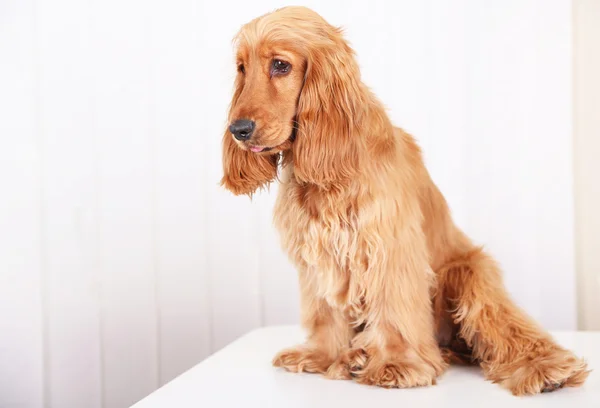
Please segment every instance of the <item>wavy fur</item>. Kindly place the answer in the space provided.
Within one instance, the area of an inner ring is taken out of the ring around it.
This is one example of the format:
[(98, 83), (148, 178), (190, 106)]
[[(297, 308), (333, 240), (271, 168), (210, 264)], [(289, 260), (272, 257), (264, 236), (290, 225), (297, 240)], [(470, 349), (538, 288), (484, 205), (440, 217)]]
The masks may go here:
[[(302, 321), (308, 333), (307, 343), (278, 353), (273, 363), (292, 371), (318, 372), (334, 378), (387, 387), (409, 387), (433, 384), (451, 360), (481, 365), (488, 379), (500, 383), (517, 395), (532, 394), (582, 384), (588, 374), (586, 363), (558, 345), (510, 299), (503, 286), (500, 272), (493, 259), (470, 241), (452, 221), (446, 201), (430, 178), (414, 138), (392, 125), (382, 105), (361, 80), (353, 52), (338, 29), (307, 8), (289, 7), (261, 17), (245, 25), (238, 36), (238, 63), (246, 68), (239, 74), (229, 119), (244, 117), (257, 121), (257, 134), (250, 142), (270, 147), (269, 151), (253, 154), (244, 143), (235, 142), (227, 132), (224, 137), (224, 185), (236, 194), (250, 194), (277, 178), (278, 156), (283, 156), (281, 182), (275, 209), (275, 221), (284, 247), (299, 271)], [(293, 68), (285, 77), (268, 74), (272, 58), (286, 58)]]

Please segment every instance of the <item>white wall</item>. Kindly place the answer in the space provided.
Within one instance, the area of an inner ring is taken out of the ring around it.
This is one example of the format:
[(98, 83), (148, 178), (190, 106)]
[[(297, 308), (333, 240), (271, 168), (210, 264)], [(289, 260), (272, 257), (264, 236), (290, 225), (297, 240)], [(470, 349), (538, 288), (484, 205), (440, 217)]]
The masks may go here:
[(598, 179), (600, 171), (600, 104), (600, 41), (600, 0), (575, 0), (574, 4), (575, 104), (575, 171), (577, 259), (579, 327), (590, 330), (600, 330), (600, 212), (600, 183)]
[[(236, 198), (219, 188), (221, 138), (234, 72), (230, 39), (243, 22), (283, 4), (278, 1), (228, 2), (112, 0), (5, 0), (0, 3), (0, 309), (0, 407), (124, 408), (251, 328), (297, 321), (298, 301), (295, 272), (281, 252), (269, 219), (276, 189), (253, 200)], [(506, 282), (519, 303), (550, 329), (573, 329), (576, 324), (574, 279), (571, 108), (571, 9), (569, 0), (490, 0), (358, 1), (306, 2), (335, 24), (343, 24), (359, 56), (365, 80), (385, 102), (395, 123), (414, 133), (421, 142), (430, 171), (449, 200), (458, 223), (480, 243), (485, 243), (506, 269)]]

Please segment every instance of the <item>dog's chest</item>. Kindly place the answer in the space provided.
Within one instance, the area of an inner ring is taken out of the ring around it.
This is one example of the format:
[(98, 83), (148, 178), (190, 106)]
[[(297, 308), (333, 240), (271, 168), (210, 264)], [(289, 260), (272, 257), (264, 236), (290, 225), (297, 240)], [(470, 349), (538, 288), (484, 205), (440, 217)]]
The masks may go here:
[(362, 312), (363, 287), (361, 279), (368, 263), (358, 228), (358, 216), (354, 211), (352, 203), (345, 203), (312, 189), (292, 183), (284, 183), (280, 190), (275, 210), (275, 224), (280, 234), (283, 246), (291, 259), (299, 269), (299, 273), (308, 274), (308, 280), (315, 295), (326, 299), (331, 305), (347, 311), (351, 318), (358, 321)]

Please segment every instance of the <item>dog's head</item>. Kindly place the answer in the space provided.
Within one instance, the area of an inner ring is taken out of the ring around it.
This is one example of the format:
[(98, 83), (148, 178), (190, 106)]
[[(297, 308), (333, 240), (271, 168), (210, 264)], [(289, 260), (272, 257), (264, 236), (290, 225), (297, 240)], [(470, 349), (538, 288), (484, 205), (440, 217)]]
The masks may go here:
[(363, 91), (358, 68), (352, 50), (343, 38), (340, 29), (333, 27), (312, 10), (301, 7), (287, 7), (256, 19), (242, 27), (236, 38), (237, 48), (236, 62), (238, 71), (229, 116), (229, 123), (223, 139), (223, 161), (224, 173), (222, 184), (236, 194), (251, 194), (259, 188), (266, 186), (277, 177), (277, 167), (281, 151), (290, 158), (294, 167), (294, 175), (298, 181), (312, 183), (325, 187), (338, 179), (352, 177), (358, 156), (352, 135), (361, 118), (361, 113), (369, 102)]

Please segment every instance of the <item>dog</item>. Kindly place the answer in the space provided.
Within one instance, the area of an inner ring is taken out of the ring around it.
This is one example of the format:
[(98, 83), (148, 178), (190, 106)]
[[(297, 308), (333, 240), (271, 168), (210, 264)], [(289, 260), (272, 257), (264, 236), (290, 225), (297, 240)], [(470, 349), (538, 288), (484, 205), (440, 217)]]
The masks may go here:
[(223, 176), (221, 184), (236, 195), (250, 195), (277, 180), (281, 181), (273, 217), (286, 252), (298, 270), (301, 295), (301, 321), (308, 334), (306, 343), (280, 352), (272, 363), (293, 372), (320, 373), (331, 379), (352, 379), (363, 384), (400, 388), (433, 385), (451, 361), (480, 365), (487, 379), (500, 384), (516, 395), (528, 395), (582, 385), (589, 373), (585, 362), (560, 346), (510, 299), (503, 285), (501, 273), (494, 259), (472, 242), (453, 222), (446, 201), (426, 171), (419, 148), (412, 136), (392, 125), (381, 103), (362, 82), (353, 51), (339, 30), (309, 8), (286, 7), (257, 18), (242, 27), (237, 36), (237, 73), (227, 126), (223, 139)]

